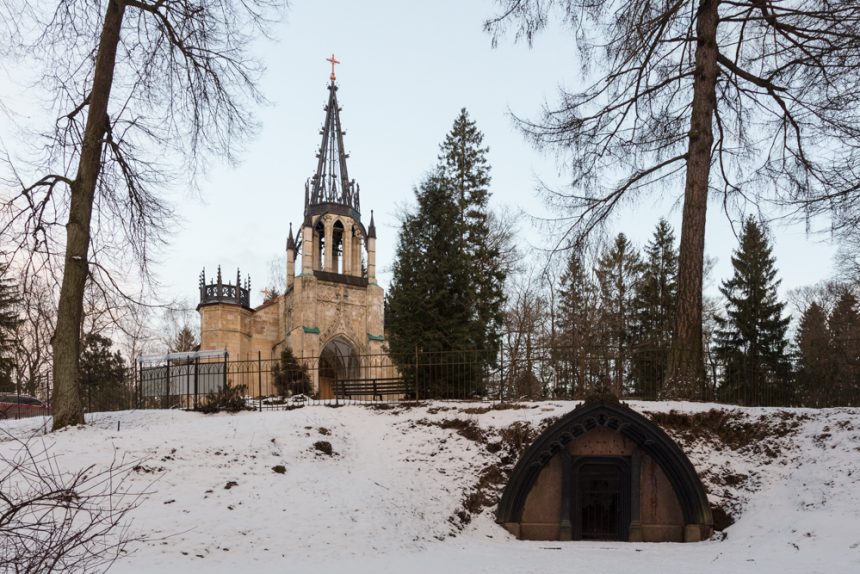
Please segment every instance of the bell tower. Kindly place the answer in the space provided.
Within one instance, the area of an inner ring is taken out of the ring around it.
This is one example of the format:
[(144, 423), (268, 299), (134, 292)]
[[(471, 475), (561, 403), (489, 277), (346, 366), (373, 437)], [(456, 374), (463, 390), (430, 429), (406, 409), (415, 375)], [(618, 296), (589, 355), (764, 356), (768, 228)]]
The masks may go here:
[[(368, 228), (362, 223), (359, 185), (349, 177), (341, 117), (336, 80), (333, 67), (337, 60), (332, 56), (332, 72), (319, 148), (316, 155), (316, 171), (304, 184), (304, 218), (296, 238), (290, 230), (287, 242), (287, 289), (284, 308), (285, 342), (298, 357), (320, 357), (319, 381), (315, 381), (320, 396), (325, 398), (327, 373), (336, 378), (361, 377), (361, 356), (383, 353), (383, 290), (376, 282), (376, 230), (372, 211)], [(336, 352), (339, 359), (329, 361), (329, 355)], [(351, 371), (329, 373), (338, 369)], [(333, 363), (327, 371), (326, 361)]]

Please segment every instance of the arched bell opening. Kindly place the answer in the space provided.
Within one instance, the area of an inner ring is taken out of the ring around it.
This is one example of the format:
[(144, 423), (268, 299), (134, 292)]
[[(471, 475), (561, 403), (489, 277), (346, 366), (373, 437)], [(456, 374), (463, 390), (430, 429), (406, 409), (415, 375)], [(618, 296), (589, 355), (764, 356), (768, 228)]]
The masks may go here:
[(343, 274), (345, 272), (344, 241), (344, 226), (340, 220), (339, 220), (334, 223), (332, 230), (332, 239), (333, 271), (339, 274)]
[(321, 218), (319, 219), (314, 227), (313, 240), (313, 261), (312, 267), (316, 270), (323, 270), (326, 249), (325, 242), (325, 227)]
[(338, 394), (338, 383), (359, 378), (360, 372), (360, 365), (357, 351), (352, 343), (343, 336), (337, 336), (327, 343), (320, 354), (319, 367), (319, 398), (324, 400), (335, 398)]

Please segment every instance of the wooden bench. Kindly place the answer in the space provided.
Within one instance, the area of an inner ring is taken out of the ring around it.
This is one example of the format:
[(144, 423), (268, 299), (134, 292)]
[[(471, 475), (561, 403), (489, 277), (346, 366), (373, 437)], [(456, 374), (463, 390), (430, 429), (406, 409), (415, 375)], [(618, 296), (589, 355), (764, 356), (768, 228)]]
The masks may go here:
[(334, 384), (335, 393), (340, 398), (355, 399), (353, 398), (369, 397), (373, 400), (384, 400), (384, 396), (396, 396), (400, 398), (410, 398), (414, 396), (410, 385), (400, 377), (353, 379), (338, 381)]

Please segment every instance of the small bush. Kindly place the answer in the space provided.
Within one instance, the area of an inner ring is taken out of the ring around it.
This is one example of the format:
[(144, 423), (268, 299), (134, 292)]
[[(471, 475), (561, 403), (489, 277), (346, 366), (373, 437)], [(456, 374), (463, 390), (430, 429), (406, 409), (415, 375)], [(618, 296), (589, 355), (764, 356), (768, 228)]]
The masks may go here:
[(327, 441), (316, 441), (313, 446), (316, 450), (326, 455), (331, 456), (333, 455), (333, 451), (331, 443)]
[(246, 386), (243, 385), (233, 387), (229, 386), (220, 390), (213, 394), (208, 395), (196, 409), (198, 411), (205, 414), (211, 414), (219, 412), (225, 412), (234, 413), (248, 409), (243, 398)]
[(305, 365), (300, 364), (289, 347), (284, 347), (281, 353), (280, 361), (272, 367), (273, 382), (278, 392), (281, 396), (289, 396), (301, 394), (309, 395), (312, 391), (312, 384)]

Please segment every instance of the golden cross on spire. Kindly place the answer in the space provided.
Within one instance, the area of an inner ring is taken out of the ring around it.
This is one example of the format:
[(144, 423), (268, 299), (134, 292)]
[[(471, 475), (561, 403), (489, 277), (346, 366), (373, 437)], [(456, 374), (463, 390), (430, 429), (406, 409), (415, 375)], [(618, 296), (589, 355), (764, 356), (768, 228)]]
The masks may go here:
[(326, 61), (330, 62), (332, 67), (331, 76), (331, 81), (334, 82), (336, 78), (335, 73), (335, 65), (340, 63), (340, 61), (336, 59), (334, 54), (333, 52), (330, 58), (326, 58)]

